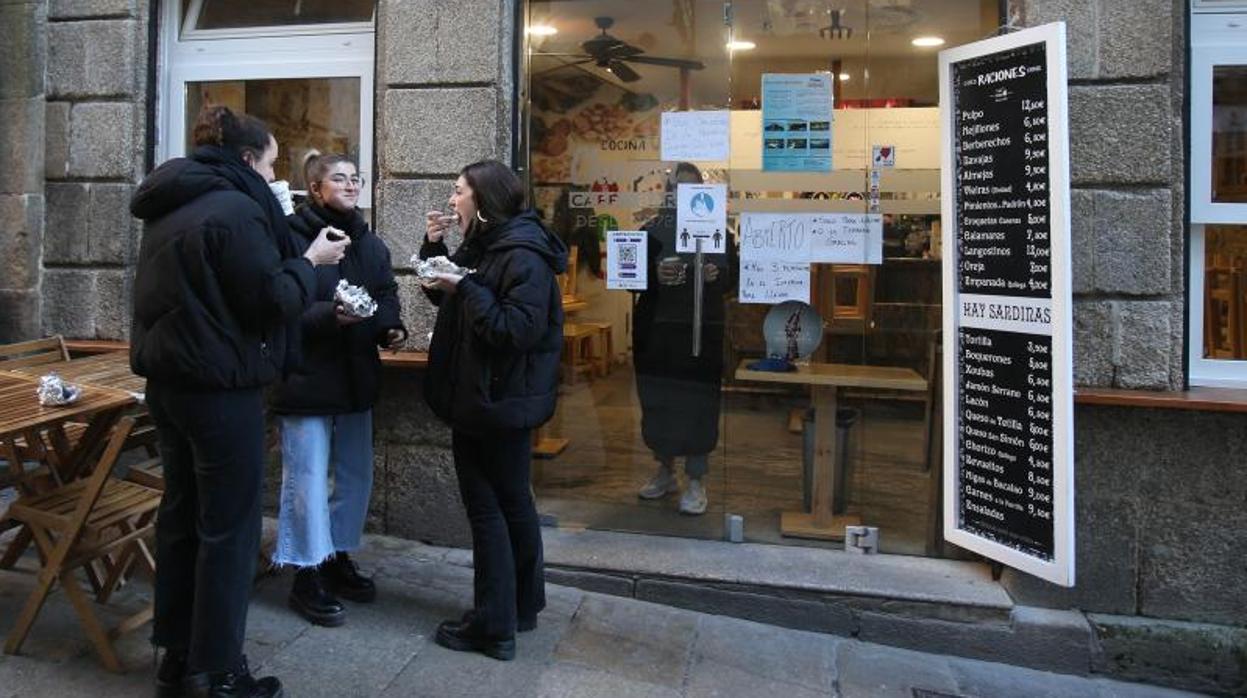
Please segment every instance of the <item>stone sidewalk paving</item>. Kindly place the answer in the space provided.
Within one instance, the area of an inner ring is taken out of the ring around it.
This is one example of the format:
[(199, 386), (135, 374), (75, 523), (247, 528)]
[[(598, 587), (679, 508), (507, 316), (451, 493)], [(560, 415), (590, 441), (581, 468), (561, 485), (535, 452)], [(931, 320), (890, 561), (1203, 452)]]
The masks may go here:
[[(280, 676), (289, 698), (350, 697), (635, 697), (724, 696), (884, 698), (1017, 698), (1034, 697), (1153, 698), (1193, 694), (1134, 684), (1053, 674), (1010, 666), (903, 650), (827, 635), (792, 630), (551, 585), (538, 630), (520, 636), (517, 660), (508, 663), (449, 651), (434, 644), (431, 637), (439, 620), (458, 616), (470, 600), (471, 574), (469, 553), (373, 535), (357, 557), (364, 571), (376, 573), (380, 596), (375, 604), (349, 606), (348, 624), (335, 630), (310, 626), (286, 608), (290, 574), (268, 576), (259, 583), (251, 608), (246, 651), (255, 672)], [(37, 697), (73, 698), (152, 695), (153, 656), (142, 631), (122, 639), (119, 649), (129, 673), (117, 676), (102, 670), (91, 652), (64, 597), (59, 592), (50, 599), (19, 657), (0, 656), (0, 698)], [(16, 571), (0, 571), (0, 632), (6, 634), (33, 581), (33, 562), (28, 556)], [(133, 609), (148, 597), (149, 585), (138, 580), (113, 602), (119, 611)]]

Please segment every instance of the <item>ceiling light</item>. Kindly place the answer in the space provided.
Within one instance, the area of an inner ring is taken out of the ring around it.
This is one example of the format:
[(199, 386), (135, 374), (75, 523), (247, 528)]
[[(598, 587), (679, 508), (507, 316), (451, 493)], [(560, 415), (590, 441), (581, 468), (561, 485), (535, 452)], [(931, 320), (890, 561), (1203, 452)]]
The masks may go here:
[(849, 73), (839, 73), (838, 79), (843, 82), (845, 81), (849, 81), (851, 77)]
[(756, 43), (744, 40), (735, 40), (727, 43), (726, 47), (729, 50), (751, 50), (756, 48)]
[(550, 36), (558, 33), (557, 28), (551, 25), (538, 24), (529, 26), (526, 31), (529, 35), (538, 36)]
[(913, 39), (911, 43), (916, 47), (936, 47), (944, 45), (945, 41), (943, 38), (935, 36), (921, 36)]

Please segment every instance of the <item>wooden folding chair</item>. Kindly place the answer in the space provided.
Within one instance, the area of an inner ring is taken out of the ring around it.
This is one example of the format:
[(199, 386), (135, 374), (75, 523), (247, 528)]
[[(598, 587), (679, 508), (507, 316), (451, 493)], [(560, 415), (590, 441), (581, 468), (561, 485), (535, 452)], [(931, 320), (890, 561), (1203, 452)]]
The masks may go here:
[(57, 579), (74, 608), (83, 627), (105, 667), (119, 673), (122, 669), (112, 644), (117, 637), (150, 621), (153, 612), (150, 605), (109, 631), (102, 626), (75, 575), (80, 568), (93, 578), (92, 563), (100, 562), (107, 574), (101, 585), (104, 601), (132, 566), (138, 565), (154, 576), (154, 559), (144, 540), (152, 530), (161, 495), (158, 490), (112, 476), (112, 470), (134, 426), (134, 418), (126, 417), (118, 423), (91, 474), (50, 491), (21, 498), (10, 507), (9, 516), (27, 525), (44, 559), (35, 585), (6, 641), (4, 649), (7, 654), (18, 653)]
[(3, 345), (0, 345), (0, 370), (8, 370), (16, 368), (68, 361), (70, 357), (63, 339), (60, 334), (42, 339)]

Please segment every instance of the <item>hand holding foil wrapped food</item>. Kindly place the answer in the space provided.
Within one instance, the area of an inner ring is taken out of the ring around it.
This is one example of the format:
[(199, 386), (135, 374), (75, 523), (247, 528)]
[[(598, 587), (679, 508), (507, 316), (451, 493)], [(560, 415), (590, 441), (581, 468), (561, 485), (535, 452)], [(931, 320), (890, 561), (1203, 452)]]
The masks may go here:
[(411, 260), (418, 276), (422, 282), (434, 281), (439, 275), (446, 275), (465, 276), (474, 272), (474, 270), (465, 268), (458, 265), (445, 256), (438, 256), (423, 260), (416, 255)]
[(374, 315), (378, 307), (376, 302), (364, 288), (350, 284), (346, 279), (340, 279), (335, 291), (335, 301), (345, 314), (359, 318), (368, 318)]
[(45, 375), (40, 378), (37, 394), (40, 404), (46, 407), (51, 406), (61, 406), (68, 405), (76, 401), (81, 395), (82, 391), (79, 386), (64, 382), (60, 376), (54, 372)]

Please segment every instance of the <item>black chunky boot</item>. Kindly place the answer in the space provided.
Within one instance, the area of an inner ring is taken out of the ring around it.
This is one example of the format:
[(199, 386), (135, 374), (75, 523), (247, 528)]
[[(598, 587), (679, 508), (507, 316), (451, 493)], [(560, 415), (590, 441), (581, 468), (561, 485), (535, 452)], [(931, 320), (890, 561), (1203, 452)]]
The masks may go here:
[(373, 580), (360, 574), (357, 566), (346, 552), (337, 552), (321, 565), (321, 575), (328, 589), (343, 599), (356, 602), (365, 603), (374, 601), (376, 597), (376, 587)]
[(207, 672), (188, 676), (185, 681), (185, 695), (191, 698), (281, 698), (284, 694), (280, 681), (274, 677), (253, 678), (251, 674), (244, 656), (238, 671)]
[(186, 650), (166, 649), (158, 667), (156, 677), (156, 692), (157, 698), (182, 698), (184, 694), (184, 683), (186, 678), (187, 660)]
[(438, 626), (434, 642), (444, 647), (457, 651), (474, 651), (499, 660), (508, 661), (514, 659), (516, 651), (516, 643), (514, 637), (506, 638), (494, 638), (485, 636), (470, 616), (465, 615), (465, 619), (457, 621), (445, 621)]
[(290, 607), (311, 623), (327, 627), (339, 627), (346, 621), (345, 609), (339, 600), (325, 588), (319, 570), (315, 567), (303, 567), (296, 572), (289, 598)]

